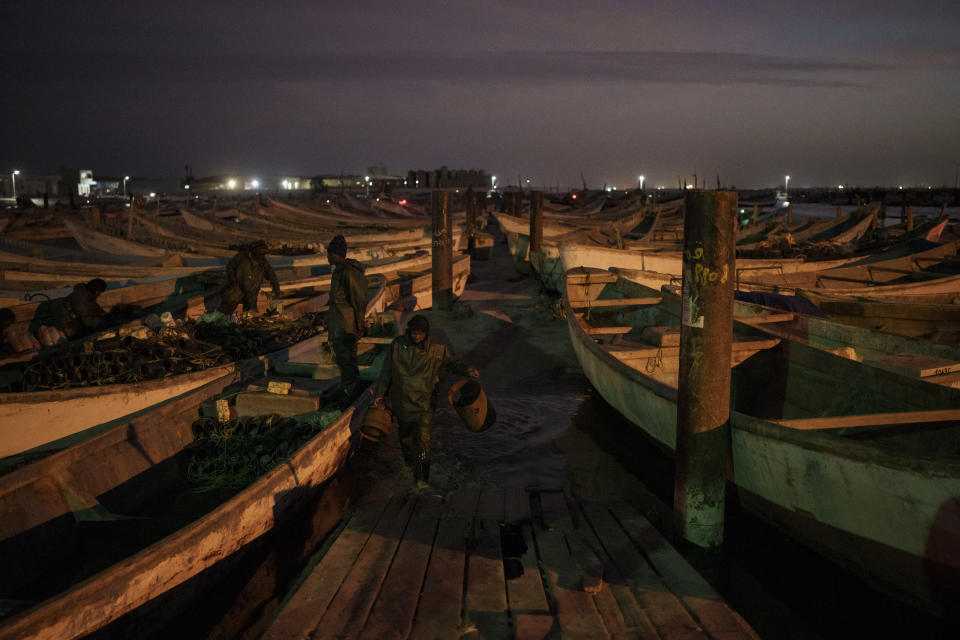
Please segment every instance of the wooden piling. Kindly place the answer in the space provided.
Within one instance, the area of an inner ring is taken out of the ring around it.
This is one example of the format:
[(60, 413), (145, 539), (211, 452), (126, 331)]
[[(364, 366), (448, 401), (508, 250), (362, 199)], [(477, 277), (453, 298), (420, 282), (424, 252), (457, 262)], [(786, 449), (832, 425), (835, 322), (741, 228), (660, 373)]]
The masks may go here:
[(842, 208), (839, 204), (836, 208), (836, 218), (839, 219), (842, 215)]
[(759, 204), (755, 203), (754, 203), (753, 208), (753, 213), (750, 222), (756, 222), (759, 216)]
[(530, 231), (529, 251), (542, 251), (543, 226), (542, 211), (543, 191), (530, 191), (530, 223), (529, 227)]
[(472, 255), (475, 245), (477, 209), (477, 194), (471, 187), (467, 189), (466, 198), (465, 232), (467, 236), (467, 249)]
[(913, 204), (907, 207), (906, 229), (908, 232), (914, 230), (914, 209)]
[(132, 239), (133, 230), (134, 208), (135, 205), (131, 202), (127, 210), (128, 215), (127, 236), (128, 239)]
[(737, 193), (729, 191), (699, 191), (686, 194), (685, 204), (683, 273), (674, 513), (679, 532), (689, 541), (701, 547), (711, 547), (722, 543), (723, 535), (727, 454), (729, 447), (729, 401), (735, 259), (735, 239), (733, 223), (737, 208)]
[(516, 217), (521, 217), (521, 201), (519, 192), (509, 192), (504, 195), (507, 199), (507, 208), (509, 215)]
[(786, 220), (788, 225), (792, 224), (793, 218), (793, 204), (791, 201), (788, 205)]
[(442, 190), (435, 190), (432, 194), (432, 291), (434, 308), (441, 310), (451, 310), (453, 303), (452, 282), (452, 229), (450, 215), (450, 193)]
[(904, 192), (901, 199), (901, 209), (900, 218), (901, 222), (906, 222), (906, 216), (907, 198)]

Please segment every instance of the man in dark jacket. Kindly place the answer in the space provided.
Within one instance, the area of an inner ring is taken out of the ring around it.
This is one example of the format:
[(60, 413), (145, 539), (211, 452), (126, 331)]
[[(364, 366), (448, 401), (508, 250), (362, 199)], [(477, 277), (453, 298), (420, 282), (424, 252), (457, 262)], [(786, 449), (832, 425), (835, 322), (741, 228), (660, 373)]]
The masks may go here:
[(268, 249), (265, 241), (257, 241), (235, 255), (226, 266), (227, 283), (221, 293), (220, 311), (227, 315), (232, 314), (241, 301), (246, 312), (256, 312), (258, 308), (257, 300), (262, 283), (267, 278), (270, 282), (275, 296), (280, 296), (280, 287), (276, 274), (266, 258)]
[(431, 453), (431, 430), (434, 413), (438, 403), (439, 372), (443, 370), (477, 379), (479, 373), (454, 356), (445, 345), (433, 343), (429, 337), (430, 323), (424, 315), (415, 315), (408, 323), (406, 333), (392, 341), (374, 391), (374, 406), (383, 406), (383, 399), (389, 393), (392, 412), (397, 419), (401, 447), (406, 464), (411, 468), (419, 488), (426, 488), (429, 476)]
[(80, 283), (74, 286), (73, 292), (59, 302), (54, 322), (55, 326), (69, 338), (79, 337), (91, 333), (100, 327), (106, 314), (96, 299), (106, 290), (106, 284), (104, 280), (97, 278), (84, 283)]
[(335, 360), (340, 372), (340, 392), (337, 402), (344, 406), (353, 401), (360, 391), (357, 357), (357, 341), (364, 333), (366, 328), (365, 321), (368, 285), (363, 265), (355, 260), (346, 258), (347, 246), (345, 239), (342, 235), (336, 235), (330, 242), (327, 248), (328, 262), (333, 266), (327, 320), (328, 339), (333, 349)]

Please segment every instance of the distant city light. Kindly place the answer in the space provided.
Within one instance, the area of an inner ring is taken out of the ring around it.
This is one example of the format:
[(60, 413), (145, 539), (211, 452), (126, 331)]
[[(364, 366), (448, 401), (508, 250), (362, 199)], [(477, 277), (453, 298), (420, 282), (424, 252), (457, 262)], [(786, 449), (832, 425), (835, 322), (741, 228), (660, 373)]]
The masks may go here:
[(150, 192), (149, 197), (153, 198), (156, 197), (156, 193), (154, 192)]
[(904, 187), (902, 185), (898, 187), (900, 189), (898, 190), (903, 190)]
[(639, 188), (642, 190), (644, 187), (645, 180), (645, 176), (641, 174), (638, 178), (639, 184)]
[(191, 187), (190, 186), (189, 184), (185, 185), (184, 184), (184, 189), (187, 190)]
[(236, 186), (236, 182), (234, 179), (230, 179), (227, 183), (228, 188), (233, 190)]
[(844, 190), (844, 185), (840, 184), (839, 186), (838, 184), (838, 189), (842, 190), (843, 188)]
[(256, 189), (257, 188), (259, 187), (259, 182), (257, 179), (253, 179), (251, 182), (251, 186)]

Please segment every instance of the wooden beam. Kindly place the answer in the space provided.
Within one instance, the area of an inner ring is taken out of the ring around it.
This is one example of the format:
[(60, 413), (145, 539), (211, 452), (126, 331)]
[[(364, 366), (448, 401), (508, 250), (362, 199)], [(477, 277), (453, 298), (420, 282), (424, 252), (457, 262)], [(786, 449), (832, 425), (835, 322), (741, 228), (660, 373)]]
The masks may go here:
[(635, 306), (654, 305), (662, 302), (662, 297), (623, 298), (617, 299), (571, 300), (570, 303), (571, 308), (578, 310), (590, 308), (597, 308), (627, 306)]
[(794, 320), (797, 314), (790, 312), (784, 312), (782, 313), (774, 313), (763, 315), (743, 317), (735, 316), (734, 318), (736, 321), (751, 325), (770, 323), (788, 322)]
[(929, 410), (923, 411), (868, 414), (815, 418), (780, 420), (771, 420), (771, 422), (787, 427), (800, 430), (810, 430), (873, 426), (950, 421), (960, 420), (960, 409), (947, 409), (945, 410)]
[(599, 272), (593, 273), (589, 272), (587, 273), (575, 273), (567, 276), (567, 282), (571, 284), (608, 284), (617, 282), (619, 276), (608, 272)]

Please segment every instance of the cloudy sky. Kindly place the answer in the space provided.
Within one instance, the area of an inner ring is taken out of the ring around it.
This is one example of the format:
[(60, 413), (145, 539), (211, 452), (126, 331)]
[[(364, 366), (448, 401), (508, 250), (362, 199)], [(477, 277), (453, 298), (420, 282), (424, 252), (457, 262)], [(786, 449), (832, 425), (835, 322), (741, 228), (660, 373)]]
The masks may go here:
[(0, 83), (0, 171), (50, 172), (62, 165), (89, 167), (96, 173), (178, 178), (188, 163), (197, 175), (233, 172), (362, 173), (369, 166), (386, 166), (393, 174), (416, 168), (483, 168), (509, 183), (521, 175), (536, 185), (587, 186), (636, 186), (638, 174), (650, 185), (675, 185), (680, 176), (739, 186), (776, 186), (789, 173), (792, 186), (838, 184), (953, 184), (960, 159), (960, 1), (702, 0), (698, 1), (558, 0), (367, 0), (361, 3), (287, 0), (179, 2), (5, 0), (0, 6)]

